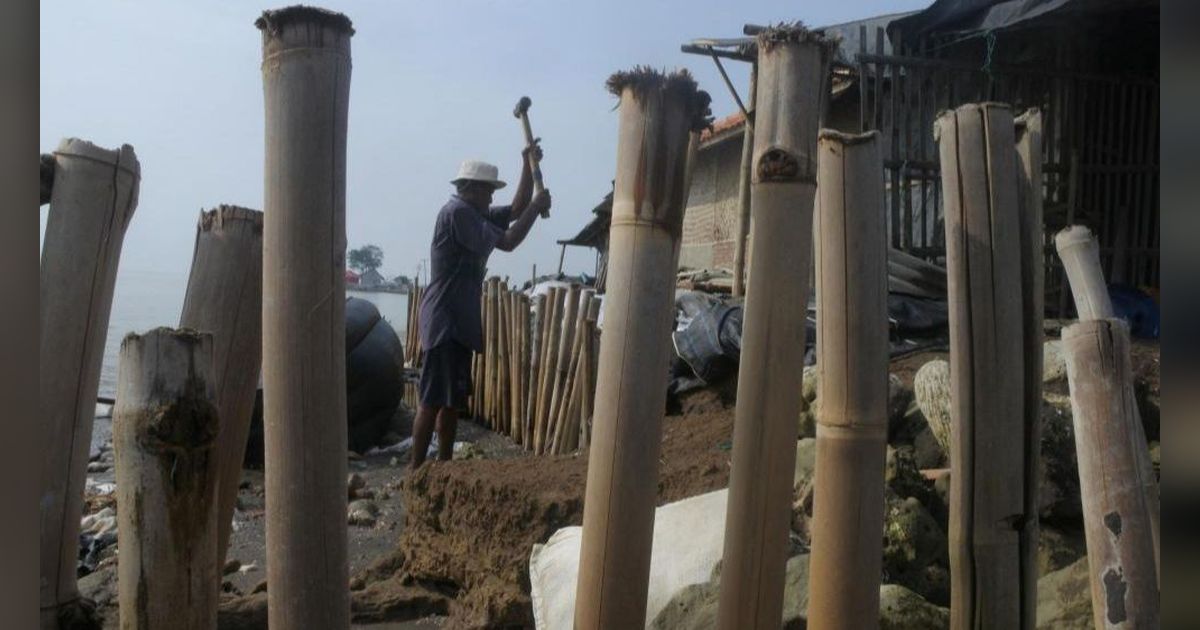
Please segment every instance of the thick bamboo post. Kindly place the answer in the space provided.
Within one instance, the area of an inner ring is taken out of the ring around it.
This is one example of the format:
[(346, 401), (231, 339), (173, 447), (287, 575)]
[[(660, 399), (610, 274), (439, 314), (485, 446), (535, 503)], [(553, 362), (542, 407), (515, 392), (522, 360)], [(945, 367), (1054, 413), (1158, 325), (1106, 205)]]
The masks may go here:
[[(751, 165), (753, 157), (754, 135), (753, 120), (749, 119), (744, 123), (742, 151), (739, 174), (739, 211), (736, 225), (733, 270), (733, 283), (731, 292), (734, 297), (744, 295), (745, 281), (745, 265), (747, 242), (750, 226), (751, 200)], [(752, 63), (749, 83), (748, 104), (748, 111), (752, 117), (755, 109), (757, 86), (757, 63)]]
[[(1085, 226), (1070, 226), (1057, 234), (1055, 238), (1057, 251), (1067, 273), (1080, 321), (1104, 320), (1112, 318), (1113, 309), (1103, 276), (1096, 239)], [(1135, 405), (1128, 432), (1134, 455), (1138, 461), (1153, 539), (1156, 567), (1160, 568), (1160, 500), (1158, 484), (1154, 474), (1144, 429), (1139, 412)], [(1130, 381), (1128, 396), (1134, 397), (1133, 385)]]
[(583, 393), (581, 401), (577, 449), (586, 450), (590, 443), (592, 413), (596, 388), (596, 357), (597, 353), (596, 328), (601, 302), (599, 298), (594, 298), (589, 305), (583, 351), (583, 356), (581, 360), (582, 367)]
[(496, 334), (498, 351), (496, 364), (497, 372), (497, 392), (496, 429), (497, 433), (505, 433), (508, 419), (508, 363), (509, 359), (508, 338), (509, 317), (506, 285), (501, 283), (498, 287), (495, 297), (497, 316), (497, 327)]
[(348, 628), (349, 616), (346, 504), (347, 449), (344, 322), (346, 140), (352, 25), (344, 15), (312, 7), (296, 6), (264, 13), (255, 23), (262, 32), (266, 147), (265, 152), (263, 357), (265, 457), (266, 463), (268, 618), (272, 630), (300, 628)]
[(718, 628), (778, 628), (782, 615), (784, 584), (804, 352), (805, 319), (809, 289), (818, 125), (826, 91), (831, 42), (798, 26), (769, 29), (758, 36), (758, 85), (751, 201), (753, 256), (750, 262), (744, 319), (718, 619)]
[(1083, 321), (1114, 318), (1111, 301), (1099, 262), (1099, 250), (1098, 243), (1089, 229), (1081, 225), (1069, 226), (1055, 235), (1055, 242), (1057, 251), (1067, 274), (1076, 307), (1078, 319)]
[(54, 182), (47, 221), (40, 270), (40, 309), (39, 413), (43, 438), (40, 510), (40, 604), (42, 628), (58, 628), (58, 617), (63, 608), (76, 602), (79, 596), (76, 584), (81, 513), (97, 391), (119, 259), (125, 232), (137, 205), (141, 169), (131, 145), (110, 151), (78, 139), (65, 139), (54, 153)]
[(486, 280), (484, 291), (485, 306), (484, 313), (484, 376), (485, 390), (484, 394), (485, 408), (484, 414), (485, 425), (491, 427), (494, 419), (495, 401), (496, 396), (495, 387), (495, 364), (497, 352), (495, 334), (495, 319), (496, 315), (494, 294), (496, 289), (497, 277), (491, 277)]
[(1082, 499), (1095, 628), (1159, 628), (1159, 594), (1154, 545), (1141, 467), (1127, 432), (1136, 412), (1136, 402), (1132, 394), (1132, 372), (1130, 362), (1128, 328), (1118, 319), (1082, 321), (1063, 330), (1063, 341), (1071, 400)]
[(949, 546), (951, 569), (951, 627), (957, 630), (969, 628), (1022, 628), (1022, 559), (1019, 534), (1025, 517), (1025, 458), (1023, 329), (1017, 167), (1013, 118), (1008, 106), (987, 103), (965, 105), (942, 114), (935, 123), (935, 135), (939, 143), (945, 204), (952, 400), (951, 492)]
[(685, 70), (665, 76), (645, 68), (613, 75), (607, 85), (619, 98), (617, 162), (609, 240), (609, 286), (604, 334), (600, 350), (600, 369), (594, 431), (589, 457), (574, 624), (578, 630), (643, 627), (645, 620), (662, 419), (665, 409), (667, 369), (670, 347), (667, 341), (672, 325), (675, 279), (683, 214), (686, 206), (698, 130), (706, 125), (709, 99)]
[(817, 417), (815, 476), (810, 573), (821, 578), (809, 582), (808, 625), (814, 629), (863, 629), (879, 627), (879, 579), (881, 575), (888, 392), (887, 237), (882, 179), (883, 165), (878, 131), (855, 136), (822, 129), (818, 141), (818, 198), (815, 223), (817, 304), (818, 398), (821, 402)]
[(518, 433), (521, 400), (520, 393), (520, 346), (521, 342), (519, 322), (520, 318), (520, 294), (516, 291), (512, 291), (507, 294), (509, 317), (508, 331), (510, 338), (510, 352), (508, 368), (509, 372), (509, 420), (507, 424), (507, 432), (510, 437), (515, 439)]
[(216, 629), (220, 575), (217, 554), (217, 486), (220, 473), (219, 458), (214, 448), (220, 429), (217, 402), (213, 337), (209, 333), (158, 328), (142, 335), (130, 334), (122, 341), (113, 429), (120, 539), (118, 566), (118, 600), (122, 629), (133, 630), (177, 628)]
[(1044, 252), (1045, 244), (1043, 210), (1042, 147), (1042, 119), (1040, 111), (1032, 108), (1016, 119), (1015, 136), (1018, 164), (1017, 170), (1020, 244), (1023, 363), (1024, 507), (1024, 518), (1018, 533), (1021, 558), (1021, 602), (1022, 628), (1036, 629), (1037, 591), (1038, 587), (1039, 497), (1041, 430), (1043, 395), (1044, 311)]
[(529, 373), (529, 380), (526, 393), (527, 405), (524, 429), (522, 439), (522, 444), (527, 450), (533, 447), (532, 435), (538, 408), (538, 395), (541, 373), (541, 366), (544, 330), (547, 313), (547, 295), (538, 295), (534, 297), (533, 322), (530, 328)]
[(228, 544), (261, 367), (262, 347), (262, 212), (235, 206), (223, 205), (200, 215), (190, 274), (179, 323), (180, 327), (210, 333), (213, 345), (212, 370), (220, 428), (215, 452), (219, 468), (217, 496), (217, 561), (223, 564)]

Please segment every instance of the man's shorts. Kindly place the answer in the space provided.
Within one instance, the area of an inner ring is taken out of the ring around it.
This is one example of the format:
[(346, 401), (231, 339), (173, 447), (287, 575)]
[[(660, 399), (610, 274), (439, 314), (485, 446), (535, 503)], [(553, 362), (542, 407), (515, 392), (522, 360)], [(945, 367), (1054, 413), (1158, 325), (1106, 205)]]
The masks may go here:
[(422, 364), (419, 385), (419, 403), (426, 407), (449, 407), (461, 409), (466, 407), (471, 388), (471, 372), (472, 350), (456, 341), (446, 341), (431, 349), (424, 350), (422, 354)]

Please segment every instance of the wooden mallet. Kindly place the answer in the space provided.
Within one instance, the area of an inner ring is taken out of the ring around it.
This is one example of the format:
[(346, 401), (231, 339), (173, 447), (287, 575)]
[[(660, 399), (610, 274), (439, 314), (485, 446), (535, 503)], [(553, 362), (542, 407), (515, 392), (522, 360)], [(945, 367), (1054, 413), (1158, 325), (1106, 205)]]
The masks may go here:
[[(529, 121), (528, 112), (531, 105), (531, 99), (527, 96), (522, 96), (514, 108), (513, 115), (521, 121), (528, 147), (534, 146), (534, 138)], [(535, 195), (545, 189), (538, 157), (532, 151), (529, 156), (533, 179)], [(541, 211), (541, 215), (544, 219), (549, 216), (549, 209), (547, 208)]]

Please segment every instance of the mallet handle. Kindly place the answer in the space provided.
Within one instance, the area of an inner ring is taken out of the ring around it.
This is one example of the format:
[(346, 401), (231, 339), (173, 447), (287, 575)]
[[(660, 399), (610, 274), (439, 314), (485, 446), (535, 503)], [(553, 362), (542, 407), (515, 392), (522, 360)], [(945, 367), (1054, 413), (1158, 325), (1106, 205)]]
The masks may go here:
[[(540, 161), (532, 152), (529, 157), (534, 186), (534, 194), (539, 193), (545, 189), (539, 163)], [(521, 112), (520, 118), (528, 147), (534, 144), (534, 138), (528, 118), (527, 113)], [(549, 209), (541, 211), (541, 215), (544, 219), (549, 216)]]

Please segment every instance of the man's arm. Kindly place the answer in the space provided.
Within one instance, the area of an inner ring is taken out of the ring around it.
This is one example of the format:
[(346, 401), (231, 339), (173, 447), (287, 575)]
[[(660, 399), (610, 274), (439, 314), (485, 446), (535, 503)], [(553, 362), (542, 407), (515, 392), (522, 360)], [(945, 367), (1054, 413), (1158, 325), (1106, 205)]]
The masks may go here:
[(551, 199), (548, 191), (542, 191), (528, 203), (519, 216), (501, 236), (497, 241), (496, 248), (506, 252), (511, 252), (522, 243), (529, 231), (534, 221), (543, 209), (550, 209)]
[(521, 152), (523, 165), (521, 175), (512, 202), (512, 221), (516, 222), (522, 217), (530, 202), (532, 191), (532, 176), (530, 156), (533, 152), (540, 160), (542, 153), (537, 139), (533, 145), (525, 147)]

